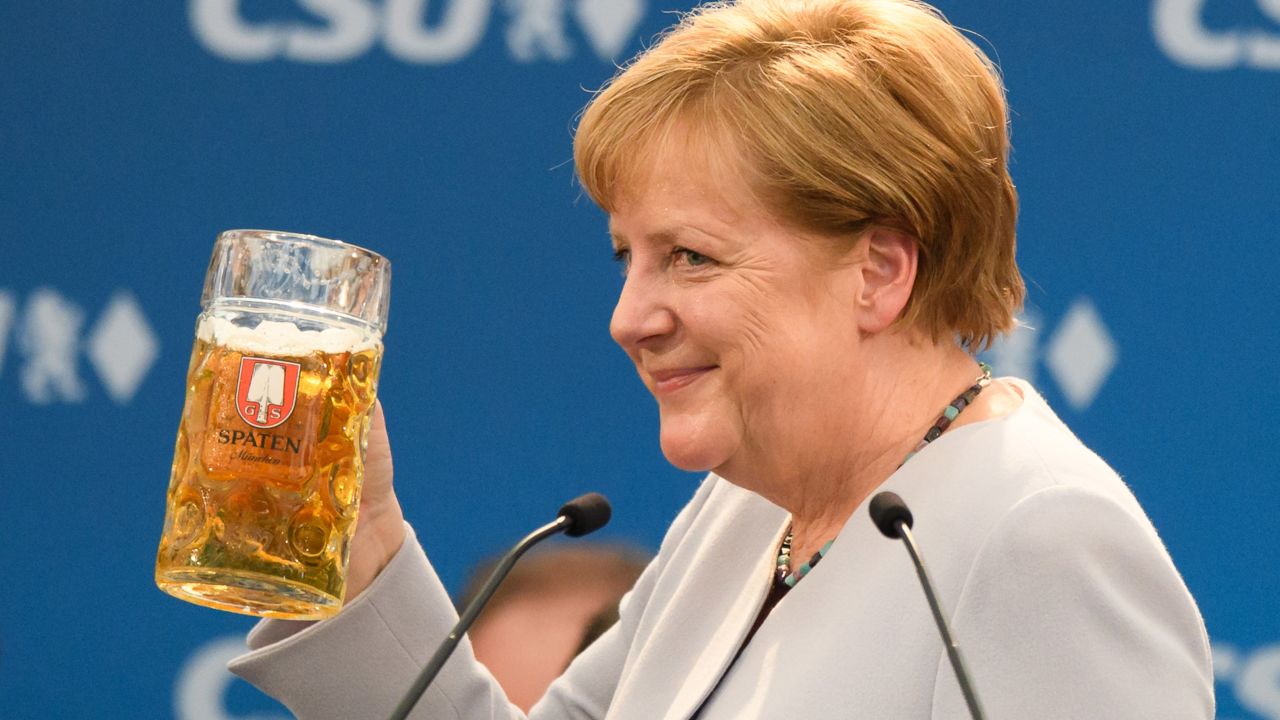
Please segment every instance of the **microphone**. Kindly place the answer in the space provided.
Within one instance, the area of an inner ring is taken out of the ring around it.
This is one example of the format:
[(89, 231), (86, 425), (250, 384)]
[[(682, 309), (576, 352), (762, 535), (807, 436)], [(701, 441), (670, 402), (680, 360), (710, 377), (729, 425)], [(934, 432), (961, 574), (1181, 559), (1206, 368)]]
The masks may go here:
[(913, 562), (939, 631), (946, 647), (950, 661), (968, 707), (970, 716), (975, 720), (984, 720), (984, 715), (955, 641), (940, 606), (935, 590), (926, 570), (920, 553), (910, 529), (913, 525), (913, 514), (899, 495), (885, 490), (873, 497), (869, 506), (870, 517), (882, 534), (891, 539), (902, 539), (906, 545)]
[(391, 716), (391, 720), (404, 720), (441, 669), (466, 632), (519, 558), (534, 545), (551, 536), (561, 532), (571, 537), (580, 537), (602, 528), (611, 519), (611, 508), (607, 498), (597, 493), (588, 493), (566, 503), (560, 508), (556, 520), (539, 528), (525, 537), (504, 555), (472, 602), (466, 607), (450, 633), (424, 667)]
[(558, 510), (558, 516), (569, 520), (569, 525), (564, 531), (565, 535), (572, 537), (580, 537), (593, 532), (607, 524), (611, 518), (611, 507), (607, 499), (599, 493), (588, 493), (566, 503)]

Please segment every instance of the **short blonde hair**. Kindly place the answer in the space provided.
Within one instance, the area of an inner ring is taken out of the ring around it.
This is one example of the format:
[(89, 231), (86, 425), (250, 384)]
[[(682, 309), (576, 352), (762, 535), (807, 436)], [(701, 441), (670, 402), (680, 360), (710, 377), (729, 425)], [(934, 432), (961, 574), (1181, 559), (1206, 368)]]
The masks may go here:
[(981, 349), (1012, 328), (1025, 291), (1015, 260), (1016, 193), (1008, 171), (1007, 109), (999, 74), (987, 57), (934, 9), (916, 0), (742, 0), (709, 4), (694, 10), (615, 76), (591, 101), (580, 119), (575, 138), (575, 158), (579, 180), (596, 203), (611, 213), (631, 183), (642, 182), (643, 157), (668, 137), (677, 122), (735, 157), (748, 183), (771, 213), (799, 228), (834, 237), (855, 237), (875, 224), (910, 232), (919, 245), (916, 285), (898, 322), (925, 329), (936, 341), (950, 334), (970, 350)]

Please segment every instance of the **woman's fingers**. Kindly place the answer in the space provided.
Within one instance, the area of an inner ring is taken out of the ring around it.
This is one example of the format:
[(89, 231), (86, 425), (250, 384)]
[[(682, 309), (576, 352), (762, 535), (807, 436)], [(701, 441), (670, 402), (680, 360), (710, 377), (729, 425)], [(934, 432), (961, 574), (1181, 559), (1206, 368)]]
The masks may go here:
[(393, 463), (382, 405), (380, 401), (375, 404), (367, 439), (363, 485), (356, 531), (352, 541), (348, 570), (346, 596), (349, 600), (365, 589), (378, 575), (400, 548), (405, 536), (403, 515), (393, 489)]

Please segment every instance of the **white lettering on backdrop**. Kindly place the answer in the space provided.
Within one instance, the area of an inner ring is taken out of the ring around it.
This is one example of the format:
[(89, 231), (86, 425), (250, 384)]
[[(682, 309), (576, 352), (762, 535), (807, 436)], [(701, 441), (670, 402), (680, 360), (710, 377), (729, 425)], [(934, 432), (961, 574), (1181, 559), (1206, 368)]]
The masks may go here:
[[(261, 62), (278, 59), (304, 63), (341, 63), (365, 55), (380, 39), (388, 54), (402, 61), (419, 64), (445, 64), (459, 61), (479, 46), (487, 30), (495, 0), (435, 0), (443, 8), (436, 12), (430, 0), (386, 0), (380, 4), (365, 0), (295, 0), (297, 7), (320, 21), (320, 25), (283, 21), (248, 21), (241, 12), (241, 0), (189, 0), (189, 20), (195, 37), (210, 53), (234, 62)], [(645, 9), (645, 0), (503, 0), (502, 6), (509, 17), (504, 34), (510, 54), (516, 61), (529, 62), (541, 59), (558, 62), (569, 59), (574, 51), (567, 34), (567, 18), (572, 16), (598, 57), (611, 62), (626, 48)], [(428, 25), (428, 12), (440, 19)], [(573, 2), (571, 14), (566, 3)]]
[[(1244, 67), (1266, 70), (1280, 70), (1280, 32), (1268, 31), (1261, 28), (1213, 30), (1206, 26), (1203, 15), (1208, 0), (1155, 0), (1152, 10), (1152, 27), (1157, 43), (1170, 59), (1184, 66), (1204, 70), (1217, 70)], [(1280, 0), (1256, 0), (1259, 9), (1275, 22), (1280, 24)]]
[(1235, 698), (1242, 708), (1270, 720), (1280, 720), (1280, 643), (1256, 647), (1252, 652), (1244, 653), (1234, 646), (1222, 643), (1214, 643), (1212, 648), (1215, 679), (1220, 684), (1229, 685), (1234, 692)]

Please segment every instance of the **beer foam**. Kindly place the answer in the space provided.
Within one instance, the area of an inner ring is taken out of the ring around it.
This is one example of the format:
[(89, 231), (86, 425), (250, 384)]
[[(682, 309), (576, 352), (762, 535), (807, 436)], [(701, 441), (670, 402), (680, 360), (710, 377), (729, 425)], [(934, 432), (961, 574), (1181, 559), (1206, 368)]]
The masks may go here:
[(265, 320), (252, 328), (237, 325), (221, 317), (210, 316), (202, 319), (197, 328), (197, 337), (201, 340), (222, 346), (255, 353), (282, 356), (299, 356), (317, 352), (331, 353), (356, 352), (376, 347), (378, 340), (368, 334), (345, 328), (328, 328), (322, 331), (302, 330), (292, 323)]

